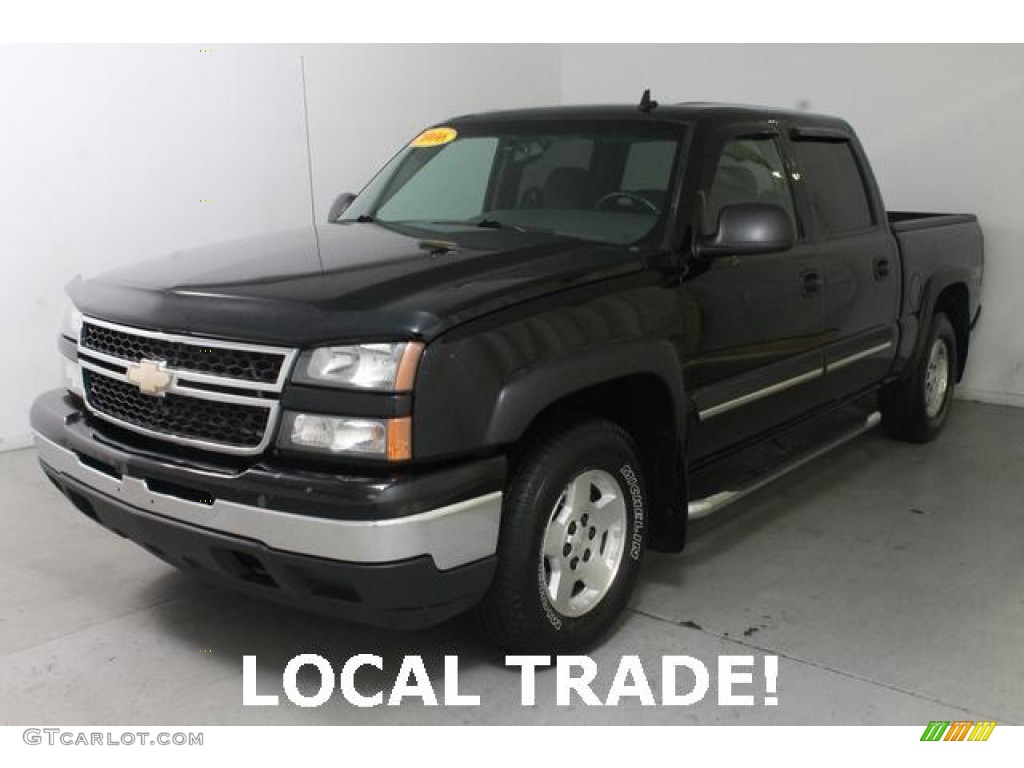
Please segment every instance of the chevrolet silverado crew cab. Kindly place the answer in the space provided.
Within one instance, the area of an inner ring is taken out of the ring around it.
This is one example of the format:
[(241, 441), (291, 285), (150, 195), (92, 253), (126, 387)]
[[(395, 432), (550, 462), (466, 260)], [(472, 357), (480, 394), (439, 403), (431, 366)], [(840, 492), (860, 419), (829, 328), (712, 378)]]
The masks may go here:
[(38, 397), (30, 415), (43, 470), (80, 512), (174, 565), (253, 594), (371, 624), (419, 628), (474, 609), (484, 630), (503, 650), (552, 652), (582, 648), (610, 628), (630, 597), (645, 550), (680, 551), (689, 525), (879, 421), (891, 436), (920, 443), (934, 438), (947, 419), (980, 308), (982, 237), (975, 216), (886, 212), (859, 139), (842, 119), (769, 109), (706, 104), (661, 105), (645, 98), (639, 107), (567, 107), (477, 114), (450, 119), (415, 136), (358, 195), (340, 195), (323, 225), (183, 252), (67, 286), (72, 307), (59, 339), (66, 386)]

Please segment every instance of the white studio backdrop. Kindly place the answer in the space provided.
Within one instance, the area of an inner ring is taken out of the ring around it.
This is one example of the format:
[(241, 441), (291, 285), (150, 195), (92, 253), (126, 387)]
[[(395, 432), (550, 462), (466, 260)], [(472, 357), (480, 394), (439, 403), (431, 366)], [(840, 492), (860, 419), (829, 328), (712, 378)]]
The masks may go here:
[(28, 411), (34, 395), (60, 382), (55, 340), (64, 306), (63, 286), (76, 274), (95, 275), (110, 268), (192, 246), (309, 224), (311, 212), (300, 56), (305, 64), (316, 219), (322, 222), (337, 192), (358, 190), (397, 149), (430, 122), (476, 110), (558, 103), (560, 90), (558, 47), (518, 45), (486, 46), (157, 46), (0, 46), (0, 265), (0, 357), (7, 372), (0, 387), (0, 450), (29, 444)]
[[(336, 193), (358, 190), (384, 161), (423, 126), (446, 117), (471, 111), (564, 103), (636, 101), (645, 86), (662, 102), (704, 100), (758, 103), (836, 113), (851, 121), (867, 147), (889, 208), (978, 212), (986, 234), (987, 262), (984, 317), (972, 349), (966, 395), (984, 400), (1024, 405), (1024, 327), (1016, 320), (1023, 304), (1024, 264), (1014, 248), (1024, 237), (1024, 156), (1015, 148), (1024, 123), (1024, 46), (468, 45), (197, 46), (0, 46), (0, 264), (0, 355), (9, 371), (0, 387), (0, 450), (28, 445), (27, 413), (33, 396), (59, 382), (55, 340), (68, 280), (190, 246), (277, 230), (323, 220)], [(300, 58), (304, 62), (313, 180), (311, 201)]]

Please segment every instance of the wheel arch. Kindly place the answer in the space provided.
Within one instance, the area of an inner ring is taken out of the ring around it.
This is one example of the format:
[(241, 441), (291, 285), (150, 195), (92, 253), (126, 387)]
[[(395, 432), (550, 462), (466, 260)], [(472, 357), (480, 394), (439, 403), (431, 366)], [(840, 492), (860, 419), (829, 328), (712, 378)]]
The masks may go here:
[(970, 328), (969, 292), (966, 284), (961, 281), (947, 285), (937, 297), (933, 313), (942, 312), (948, 317), (953, 328), (956, 339), (957, 349), (957, 366), (956, 377), (957, 383), (962, 379), (965, 368), (969, 348)]
[(957, 365), (956, 378), (958, 382), (962, 379), (969, 350), (970, 332), (971, 328), (969, 283), (967, 277), (956, 272), (935, 275), (926, 287), (920, 313), (920, 320), (914, 360), (919, 360), (923, 354), (928, 330), (936, 313), (945, 313), (953, 327), (956, 339)]
[(533, 434), (590, 417), (606, 419), (624, 428), (635, 441), (643, 469), (650, 503), (649, 547), (662, 551), (681, 551), (686, 539), (686, 496), (683, 454), (686, 409), (682, 376), (675, 348), (667, 341), (608, 345), (532, 371), (510, 381), (501, 390), (485, 436), (488, 444), (513, 445), (510, 455), (514, 466), (517, 446), (528, 443)]

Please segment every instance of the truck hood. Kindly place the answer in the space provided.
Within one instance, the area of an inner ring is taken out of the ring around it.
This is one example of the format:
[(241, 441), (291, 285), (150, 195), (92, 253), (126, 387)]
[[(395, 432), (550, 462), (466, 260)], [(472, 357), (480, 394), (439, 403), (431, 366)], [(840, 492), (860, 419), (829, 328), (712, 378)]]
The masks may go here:
[(248, 341), (293, 345), (413, 337), (431, 338), (453, 326), (512, 305), (580, 285), (641, 269), (641, 259), (624, 247), (605, 246), (547, 234), (458, 227), (442, 234), (368, 223), (349, 223), (299, 229), (179, 252), (86, 280), (77, 277), (67, 288), (72, 300), (85, 314), (113, 322), (171, 332), (203, 334)]

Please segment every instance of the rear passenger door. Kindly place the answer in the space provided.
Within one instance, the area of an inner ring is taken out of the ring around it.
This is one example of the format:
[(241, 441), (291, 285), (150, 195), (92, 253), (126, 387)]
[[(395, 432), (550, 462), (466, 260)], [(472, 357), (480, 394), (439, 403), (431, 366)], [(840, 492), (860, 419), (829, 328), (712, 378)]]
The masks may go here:
[(799, 179), (796, 189), (810, 211), (809, 233), (824, 286), (827, 344), (825, 348), (826, 382), (834, 397), (848, 397), (876, 383), (886, 375), (897, 348), (897, 326), (902, 278), (896, 243), (885, 225), (885, 215), (863, 154), (852, 135), (839, 130), (793, 128), (789, 144)]

